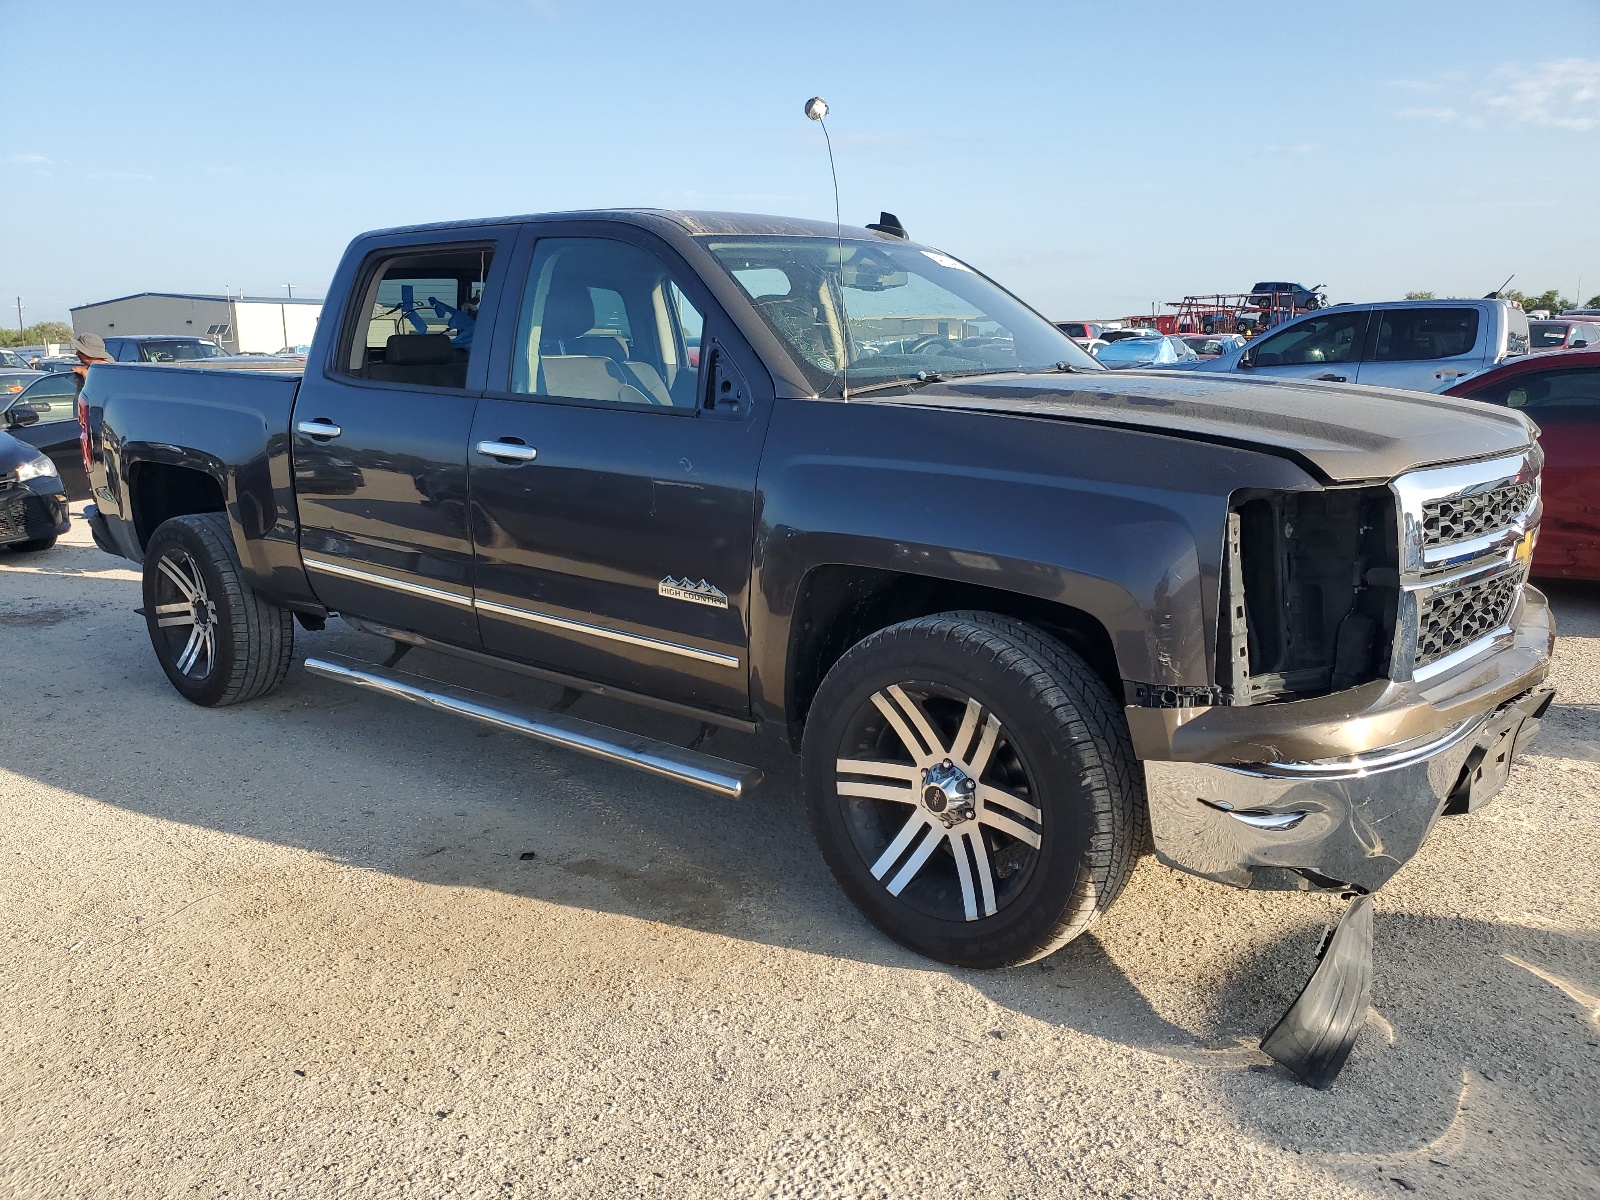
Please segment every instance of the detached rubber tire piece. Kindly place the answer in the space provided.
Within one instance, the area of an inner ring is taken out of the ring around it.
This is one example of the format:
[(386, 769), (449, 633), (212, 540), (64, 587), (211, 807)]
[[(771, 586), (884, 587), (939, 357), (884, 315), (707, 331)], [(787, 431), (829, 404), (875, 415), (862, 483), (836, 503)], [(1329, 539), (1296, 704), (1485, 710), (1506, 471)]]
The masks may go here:
[(212, 513), (174, 517), (157, 528), (146, 548), (143, 578), (143, 599), (148, 631), (161, 666), (177, 691), (191, 702), (208, 707), (230, 705), (262, 696), (277, 687), (287, 673), (293, 651), (293, 618), (289, 610), (266, 602), (244, 583), (226, 514)]
[(807, 801), (819, 848), (842, 889), (872, 923), (902, 946), (952, 966), (983, 968), (1020, 965), (1048, 955), (1088, 929), (1114, 903), (1145, 847), (1147, 816), (1142, 773), (1134, 756), (1121, 707), (1104, 681), (1065, 645), (1022, 621), (982, 612), (953, 612), (908, 621), (874, 633), (850, 649), (830, 670), (811, 705), (803, 746)]

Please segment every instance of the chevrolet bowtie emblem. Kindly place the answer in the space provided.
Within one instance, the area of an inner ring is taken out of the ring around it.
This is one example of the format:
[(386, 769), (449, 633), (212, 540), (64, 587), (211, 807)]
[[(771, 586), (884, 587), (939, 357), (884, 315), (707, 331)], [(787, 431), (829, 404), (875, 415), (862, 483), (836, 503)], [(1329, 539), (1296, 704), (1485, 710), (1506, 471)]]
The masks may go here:
[(686, 577), (680, 581), (669, 575), (658, 583), (658, 592), (661, 596), (693, 603), (726, 609), (728, 605), (727, 597), (723, 592), (703, 579), (697, 583)]

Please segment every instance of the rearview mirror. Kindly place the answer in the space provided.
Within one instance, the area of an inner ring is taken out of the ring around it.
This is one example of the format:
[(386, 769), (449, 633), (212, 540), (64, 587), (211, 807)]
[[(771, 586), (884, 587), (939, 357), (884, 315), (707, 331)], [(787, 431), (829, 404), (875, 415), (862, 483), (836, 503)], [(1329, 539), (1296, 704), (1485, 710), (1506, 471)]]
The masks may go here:
[(30, 406), (18, 404), (8, 408), (4, 414), (5, 427), (9, 429), (22, 428), (37, 423), (40, 418), (39, 412)]

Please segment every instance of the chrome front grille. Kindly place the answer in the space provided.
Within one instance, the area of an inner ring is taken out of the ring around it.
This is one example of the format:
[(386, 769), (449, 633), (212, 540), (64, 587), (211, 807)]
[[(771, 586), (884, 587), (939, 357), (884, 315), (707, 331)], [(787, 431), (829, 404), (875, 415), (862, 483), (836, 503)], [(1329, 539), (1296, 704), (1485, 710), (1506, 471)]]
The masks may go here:
[(1538, 493), (1536, 481), (1521, 481), (1502, 486), (1487, 492), (1439, 498), (1422, 504), (1424, 547), (1441, 547), (1483, 537), (1509, 527), (1528, 513)]
[(1511, 571), (1453, 590), (1432, 592), (1419, 602), (1414, 668), (1425, 667), (1469, 646), (1504, 626), (1510, 619), (1523, 584), (1524, 572)]
[(1537, 447), (1499, 459), (1412, 472), (1393, 481), (1400, 521), (1400, 595), (1390, 677), (1398, 681), (1424, 681), (1511, 643), (1513, 622), (1526, 579), (1529, 554), (1541, 511), (1539, 476), (1542, 457)]

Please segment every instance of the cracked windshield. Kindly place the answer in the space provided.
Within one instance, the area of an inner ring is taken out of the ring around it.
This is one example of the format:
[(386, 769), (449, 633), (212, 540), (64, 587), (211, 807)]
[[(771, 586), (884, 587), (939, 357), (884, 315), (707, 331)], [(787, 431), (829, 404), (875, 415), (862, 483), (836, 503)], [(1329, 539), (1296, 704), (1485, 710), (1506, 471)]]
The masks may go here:
[(1080, 370), (1100, 370), (1095, 361), (1055, 327), (959, 260), (929, 248), (873, 242), (784, 237), (710, 239), (708, 248), (746, 291), (764, 320), (793, 350), (818, 394), (839, 394), (847, 377), (850, 390), (910, 380), (1057, 368), (1060, 363)]

